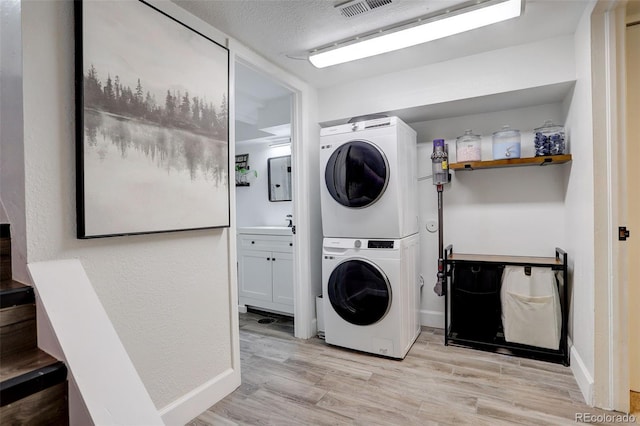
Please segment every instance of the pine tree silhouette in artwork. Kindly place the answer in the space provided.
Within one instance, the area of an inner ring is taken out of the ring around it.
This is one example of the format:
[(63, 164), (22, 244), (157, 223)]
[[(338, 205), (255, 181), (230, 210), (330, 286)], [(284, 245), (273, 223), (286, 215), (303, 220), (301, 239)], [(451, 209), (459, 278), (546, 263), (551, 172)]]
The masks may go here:
[(165, 108), (167, 120), (170, 123), (172, 123), (175, 115), (175, 100), (173, 96), (171, 94), (169, 90), (167, 90), (167, 94), (165, 102)]
[(195, 125), (199, 126), (200, 122), (200, 110), (199, 101), (197, 97), (193, 97), (192, 104), (192, 120)]
[(92, 108), (98, 108), (102, 106), (103, 93), (102, 92), (102, 85), (98, 77), (95, 67), (92, 64), (85, 77), (84, 84), (84, 101), (86, 106)]
[(188, 92), (186, 92), (182, 99), (181, 109), (182, 115), (186, 118), (188, 118), (190, 110), (190, 101)]
[(218, 129), (218, 136), (225, 136), (227, 133), (228, 114), (228, 110), (226, 94), (223, 94), (221, 105), (220, 112), (217, 117)]
[(147, 91), (146, 94), (144, 104), (145, 118), (149, 120), (154, 120), (155, 118), (155, 111), (156, 107), (154, 98), (151, 95), (149, 91)]
[(140, 79), (138, 77), (135, 95), (134, 111), (140, 116), (143, 117), (145, 112), (144, 110), (143, 95), (144, 97)]
[(110, 76), (109, 74), (106, 83), (104, 87), (105, 102), (105, 106), (108, 111), (113, 111), (115, 106), (114, 101), (115, 97), (113, 87), (112, 81)]
[(116, 75), (114, 79), (114, 103), (117, 109), (121, 109), (121, 85), (120, 80), (118, 75)]

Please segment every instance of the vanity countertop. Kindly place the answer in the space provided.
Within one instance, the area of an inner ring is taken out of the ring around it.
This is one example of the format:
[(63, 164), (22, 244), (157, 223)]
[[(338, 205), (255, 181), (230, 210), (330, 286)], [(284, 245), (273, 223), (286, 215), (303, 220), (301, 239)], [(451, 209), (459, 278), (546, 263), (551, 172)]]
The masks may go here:
[(249, 227), (237, 227), (237, 234), (250, 234), (273, 235), (283, 235), (285, 236), (292, 235), (292, 228), (284, 226), (253, 226)]

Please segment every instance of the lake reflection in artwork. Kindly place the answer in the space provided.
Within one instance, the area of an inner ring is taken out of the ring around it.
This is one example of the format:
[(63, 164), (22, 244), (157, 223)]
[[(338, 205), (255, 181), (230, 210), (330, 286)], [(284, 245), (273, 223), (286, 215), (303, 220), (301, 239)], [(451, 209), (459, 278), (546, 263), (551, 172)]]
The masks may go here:
[[(167, 222), (189, 224), (193, 228), (210, 226), (212, 214), (224, 217), (228, 211), (228, 206), (223, 202), (228, 194), (225, 184), (227, 177), (227, 143), (183, 130), (168, 129), (152, 124), (95, 111), (85, 111), (85, 139), (86, 143), (84, 155), (86, 192), (85, 190), (85, 215), (90, 218), (101, 218), (98, 224), (101, 233), (114, 234), (160, 230)], [(87, 231), (91, 232), (89, 221)]]

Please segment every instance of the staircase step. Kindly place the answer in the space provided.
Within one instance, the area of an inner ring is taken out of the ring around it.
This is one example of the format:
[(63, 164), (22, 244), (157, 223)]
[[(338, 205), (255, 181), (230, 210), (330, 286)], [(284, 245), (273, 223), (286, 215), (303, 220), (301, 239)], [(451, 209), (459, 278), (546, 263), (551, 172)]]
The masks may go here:
[[(5, 421), (12, 418), (11, 424), (63, 424), (68, 422), (67, 381), (67, 369), (64, 363), (56, 360), (38, 349), (35, 349), (3, 360), (0, 375), (3, 379), (0, 383), (0, 417)], [(51, 419), (59, 419), (60, 423), (53, 421)]]
[(10, 257), (11, 255), (11, 239), (8, 237), (0, 237), (0, 257)]
[(8, 224), (0, 224), (0, 414), (1, 424), (30, 425), (69, 425), (67, 368), (64, 364), (37, 348), (37, 340), (35, 294), (33, 288), (12, 279), (11, 266), (11, 242)]
[(0, 408), (60, 383), (66, 382), (67, 376), (67, 369), (63, 362), (59, 361), (42, 351), (35, 348), (4, 358), (0, 367)]
[(4, 406), (0, 406), (0, 418), (4, 424), (11, 425), (48, 426), (54, 425), (57, 426), (69, 426), (68, 391), (68, 383), (65, 381)]
[(2, 342), (0, 349), (0, 361), (4, 367), (5, 358), (10, 357), (15, 354), (20, 354), (37, 346), (37, 329), (35, 316), (33, 318), (6, 325), (0, 328), (0, 339)]
[(33, 394), (58, 384), (66, 381), (67, 377), (67, 369), (63, 362), (57, 361), (56, 363), (32, 370), (19, 376), (0, 382), (0, 406), (5, 406)]
[(60, 362), (45, 352), (35, 347), (18, 354), (13, 354), (2, 359), (2, 363), (0, 363), (0, 382), (4, 382), (26, 374), (33, 370), (35, 370), (55, 364)]
[[(0, 257), (0, 281), (10, 280), (12, 279), (12, 275), (11, 254), (2, 254)], [(7, 245), (3, 240), (1, 244), (3, 246)]]
[(4, 280), (0, 282), (0, 309), (18, 305), (29, 304), (35, 303), (35, 294), (33, 288), (19, 282), (12, 280)]
[(30, 350), (36, 347), (37, 343), (36, 314), (34, 293), (33, 288), (14, 281), (7, 281), (0, 284), (0, 338), (2, 342), (0, 346), (0, 361), (4, 361), (5, 357), (10, 356), (15, 353), (19, 353), (26, 350)]
[(0, 223), (0, 238), (10, 238), (10, 224), (6, 223)]
[(11, 255), (11, 246), (10, 229), (9, 224), (3, 223), (0, 226), (0, 281), (9, 280), (12, 278)]

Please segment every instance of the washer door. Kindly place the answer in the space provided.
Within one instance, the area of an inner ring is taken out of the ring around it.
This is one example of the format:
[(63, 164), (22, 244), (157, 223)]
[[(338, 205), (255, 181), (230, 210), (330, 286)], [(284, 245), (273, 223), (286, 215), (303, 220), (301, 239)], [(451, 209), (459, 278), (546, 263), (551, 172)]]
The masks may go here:
[(381, 320), (387, 313), (391, 305), (392, 295), (389, 280), (378, 267), (364, 260), (348, 260), (338, 265), (330, 275), (328, 283), (328, 298), (337, 314), (347, 322), (357, 325), (371, 325)]
[(387, 186), (389, 178), (388, 164), (384, 155), (376, 146), (369, 142), (361, 140), (355, 140), (343, 144), (334, 151), (328, 160), (325, 171), (325, 180), (328, 191), (337, 202), (346, 207), (357, 208), (366, 207), (376, 202), (384, 192)]

